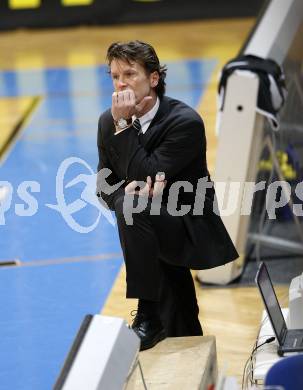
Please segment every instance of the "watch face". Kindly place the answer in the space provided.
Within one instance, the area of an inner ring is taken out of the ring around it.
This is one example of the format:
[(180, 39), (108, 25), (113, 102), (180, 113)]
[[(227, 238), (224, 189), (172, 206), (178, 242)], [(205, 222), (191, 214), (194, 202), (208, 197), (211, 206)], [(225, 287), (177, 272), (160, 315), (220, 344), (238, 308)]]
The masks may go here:
[(121, 117), (118, 121), (118, 125), (120, 128), (124, 128), (127, 127), (127, 123), (126, 119), (122, 118)]

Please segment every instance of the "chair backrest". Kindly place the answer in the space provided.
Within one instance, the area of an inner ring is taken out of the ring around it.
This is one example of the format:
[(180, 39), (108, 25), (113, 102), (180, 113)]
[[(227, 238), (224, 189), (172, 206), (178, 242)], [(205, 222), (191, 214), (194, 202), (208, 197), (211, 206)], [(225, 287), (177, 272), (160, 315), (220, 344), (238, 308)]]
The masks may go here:
[(265, 378), (265, 386), (274, 385), (279, 385), (284, 387), (284, 390), (303, 390), (303, 354), (297, 354), (299, 355), (289, 356), (281, 359), (272, 366), (269, 370)]

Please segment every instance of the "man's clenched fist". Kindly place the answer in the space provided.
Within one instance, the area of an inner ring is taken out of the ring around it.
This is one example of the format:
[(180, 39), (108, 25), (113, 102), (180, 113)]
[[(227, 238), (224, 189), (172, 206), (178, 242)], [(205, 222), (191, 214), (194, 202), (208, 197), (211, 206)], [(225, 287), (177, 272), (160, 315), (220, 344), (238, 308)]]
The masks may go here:
[(133, 91), (131, 90), (123, 90), (125, 91), (115, 92), (112, 95), (112, 115), (114, 120), (117, 120), (121, 118), (128, 119), (132, 117), (135, 113), (135, 105), (136, 107), (135, 95)]
[(145, 96), (137, 105), (135, 95), (133, 90), (129, 89), (118, 92), (114, 92), (112, 96), (112, 108), (111, 112), (112, 112), (113, 119), (117, 121), (121, 118), (128, 119), (134, 115), (138, 118), (145, 114), (148, 110), (150, 104), (152, 100), (152, 96)]

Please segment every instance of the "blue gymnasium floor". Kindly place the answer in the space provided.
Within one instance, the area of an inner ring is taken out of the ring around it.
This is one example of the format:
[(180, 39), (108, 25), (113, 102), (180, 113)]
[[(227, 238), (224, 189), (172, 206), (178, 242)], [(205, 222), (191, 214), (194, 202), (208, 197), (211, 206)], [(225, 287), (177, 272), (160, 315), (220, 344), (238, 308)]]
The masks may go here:
[[(23, 128), (21, 134), (0, 168), (1, 205), (0, 210), (0, 261), (18, 259), (22, 264), (17, 267), (0, 267), (0, 390), (43, 390), (51, 389), (84, 316), (89, 313), (97, 313), (101, 311), (122, 264), (121, 252), (116, 227), (96, 206), (93, 186), (97, 163), (96, 133), (98, 117), (111, 103), (112, 84), (104, 66), (0, 72), (0, 98), (16, 96), (40, 97), (39, 103)], [(168, 62), (167, 95), (184, 101), (193, 107), (197, 107), (216, 63), (214, 60), (190, 60), (179, 62)], [(91, 183), (89, 196), (85, 193), (86, 183)], [(60, 200), (64, 193), (65, 204)], [(71, 180), (79, 178), (76, 183)]]

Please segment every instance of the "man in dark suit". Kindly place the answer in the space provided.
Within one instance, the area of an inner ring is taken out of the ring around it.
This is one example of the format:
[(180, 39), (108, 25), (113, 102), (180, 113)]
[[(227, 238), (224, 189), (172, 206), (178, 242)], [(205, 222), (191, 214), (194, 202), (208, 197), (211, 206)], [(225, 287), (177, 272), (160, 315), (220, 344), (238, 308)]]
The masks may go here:
[[(114, 87), (111, 107), (100, 116), (98, 130), (98, 146), (99, 156), (97, 194), (116, 215), (127, 275), (127, 298), (138, 298), (138, 311), (132, 326), (141, 340), (141, 350), (152, 347), (166, 336), (202, 335), (202, 329), (198, 319), (198, 307), (190, 269), (206, 269), (221, 265), (236, 259), (238, 255), (216, 209), (214, 191), (207, 168), (205, 131), (202, 119), (192, 108), (177, 100), (164, 96), (166, 68), (160, 65), (156, 52), (149, 44), (138, 41), (115, 43), (108, 48), (107, 58)], [(103, 177), (104, 168), (110, 169), (111, 174)]]

